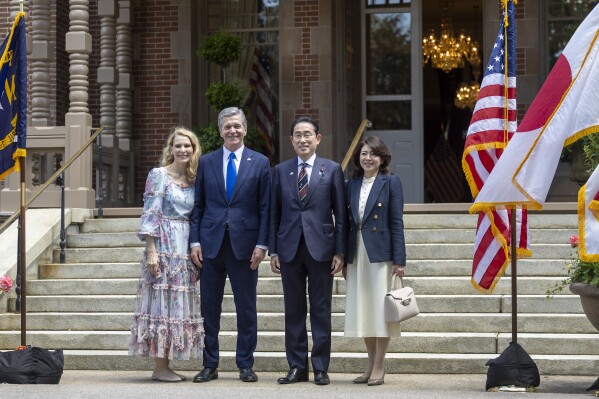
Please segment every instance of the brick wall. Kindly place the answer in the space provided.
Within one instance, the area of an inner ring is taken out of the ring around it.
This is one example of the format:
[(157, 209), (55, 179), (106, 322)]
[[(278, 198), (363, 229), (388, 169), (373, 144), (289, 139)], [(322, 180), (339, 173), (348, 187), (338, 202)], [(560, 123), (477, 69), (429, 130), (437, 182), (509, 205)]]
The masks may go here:
[(282, 67), (280, 120), (281, 120), (280, 160), (284, 160), (296, 155), (286, 138), (291, 122), (299, 115), (309, 115), (317, 120), (323, 133), (323, 138), (318, 149), (318, 155), (329, 158), (333, 157), (335, 142), (333, 135), (333, 127), (335, 120), (333, 113), (335, 86), (333, 75), (334, 65), (334, 46), (333, 7), (332, 2), (325, 0), (297, 0), (286, 2), (280, 2), (280, 15), (279, 19), (280, 33), (280, 54)]
[(171, 34), (178, 31), (178, 8), (172, 6), (172, 1), (144, 0), (142, 5), (135, 7), (133, 17), (134, 49), (133, 70), (135, 92), (134, 97), (133, 124), (134, 138), (139, 144), (139, 160), (136, 175), (136, 184), (137, 202), (141, 200), (148, 171), (157, 165), (165, 140), (171, 129), (179, 123), (179, 115), (171, 110), (171, 86), (176, 85), (178, 81), (179, 67), (179, 61), (171, 58)]
[(294, 109), (295, 117), (306, 115), (311, 116), (318, 121), (319, 119), (319, 110), (313, 107), (311, 83), (320, 80), (319, 67), (319, 59), (318, 55), (314, 54), (311, 47), (312, 33), (312, 28), (318, 27), (319, 23), (319, 0), (294, 1), (294, 24), (297, 29), (301, 31), (301, 52), (294, 56), (294, 80), (301, 83), (301, 106)]

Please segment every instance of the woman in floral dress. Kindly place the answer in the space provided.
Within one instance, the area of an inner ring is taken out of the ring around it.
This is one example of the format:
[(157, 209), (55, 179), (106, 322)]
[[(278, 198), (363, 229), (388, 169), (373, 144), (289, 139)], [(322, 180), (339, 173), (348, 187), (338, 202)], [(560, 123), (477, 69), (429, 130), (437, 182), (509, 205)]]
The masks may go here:
[(136, 304), (131, 328), (130, 355), (154, 357), (155, 366), (151, 379), (159, 381), (178, 382), (187, 379), (169, 368), (169, 360), (199, 358), (202, 353), (204, 337), (203, 322), (200, 311), (200, 300), (197, 284), (199, 273), (189, 258), (189, 218), (194, 202), (194, 183), (201, 149), (195, 133), (178, 126), (169, 137), (162, 154), (161, 167), (151, 170), (147, 179), (144, 196), (144, 205), (138, 237), (146, 243), (141, 266), (141, 275), (138, 287)]

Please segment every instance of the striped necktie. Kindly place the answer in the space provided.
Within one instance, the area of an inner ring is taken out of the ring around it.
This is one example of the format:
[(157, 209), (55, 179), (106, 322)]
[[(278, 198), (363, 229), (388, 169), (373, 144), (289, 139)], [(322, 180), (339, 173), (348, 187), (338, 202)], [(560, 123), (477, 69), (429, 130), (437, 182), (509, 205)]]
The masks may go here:
[(306, 163), (301, 163), (300, 165), (302, 166), (298, 176), (298, 183), (299, 197), (302, 204), (303, 205), (308, 192), (308, 176), (306, 168), (309, 165)]

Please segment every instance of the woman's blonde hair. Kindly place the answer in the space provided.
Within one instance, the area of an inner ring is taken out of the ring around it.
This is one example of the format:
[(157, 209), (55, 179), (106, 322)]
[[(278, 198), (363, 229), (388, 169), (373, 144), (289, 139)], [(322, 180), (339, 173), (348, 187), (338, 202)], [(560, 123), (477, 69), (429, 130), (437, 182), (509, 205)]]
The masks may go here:
[(193, 152), (189, 163), (186, 169), (186, 178), (191, 183), (195, 181), (199, 159), (201, 155), (201, 146), (195, 133), (184, 127), (179, 126), (174, 128), (167, 140), (166, 145), (163, 149), (162, 156), (160, 163), (163, 167), (170, 165), (174, 162), (174, 157), (172, 154), (173, 143), (176, 136), (180, 136), (188, 138), (192, 144)]

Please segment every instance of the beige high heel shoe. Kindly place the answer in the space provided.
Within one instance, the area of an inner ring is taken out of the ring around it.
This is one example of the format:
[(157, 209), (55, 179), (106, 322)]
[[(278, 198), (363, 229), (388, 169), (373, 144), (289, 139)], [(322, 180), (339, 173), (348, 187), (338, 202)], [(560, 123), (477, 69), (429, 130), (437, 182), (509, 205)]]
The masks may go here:
[(384, 384), (384, 380), (385, 374), (384, 372), (383, 375), (381, 378), (377, 379), (368, 379), (367, 385), (370, 386), (376, 386)]
[(360, 376), (356, 378), (351, 381), (355, 384), (365, 384), (369, 382), (369, 377), (371, 376)]

